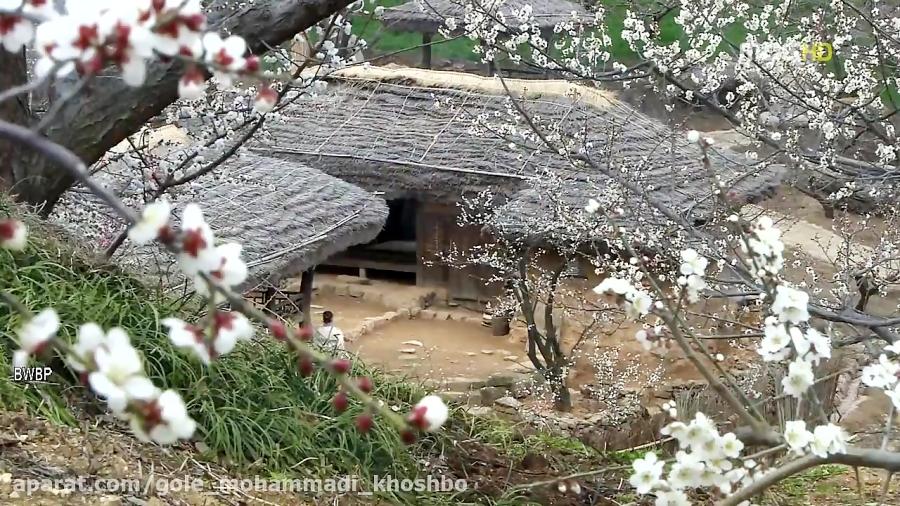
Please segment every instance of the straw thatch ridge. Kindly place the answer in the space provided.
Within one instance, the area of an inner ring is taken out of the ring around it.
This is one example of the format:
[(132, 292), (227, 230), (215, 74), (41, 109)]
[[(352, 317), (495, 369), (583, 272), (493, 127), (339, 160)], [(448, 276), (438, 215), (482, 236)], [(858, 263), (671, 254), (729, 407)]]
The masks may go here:
[[(604, 185), (605, 175), (587, 166), (576, 167), (564, 157), (541, 148), (522, 117), (516, 118), (509, 98), (494, 91), (454, 90), (454, 73), (431, 71), (413, 75), (397, 71), (389, 82), (383, 80), (383, 72), (375, 70), (373, 79), (366, 79), (363, 71), (345, 75), (329, 85), (329, 91), (297, 102), (283, 111), (283, 122), (268, 125), (272, 138), (260, 150), (277, 157), (299, 161), (372, 191), (383, 191), (386, 198), (411, 197), (452, 202), (469, 193), (487, 189), (509, 197), (529, 187), (528, 181), (546, 169), (571, 182), (565, 191), (574, 192)], [(542, 83), (533, 80), (525, 84), (510, 82), (511, 88), (530, 87), (528, 95), (520, 104), (535, 118), (558, 125), (560, 139), (584, 138), (579, 144), (591, 144), (594, 161), (604, 169), (629, 169), (628, 177), (638, 186), (695, 222), (702, 222), (713, 202), (710, 175), (704, 167), (699, 147), (654, 119), (650, 118), (609, 94), (581, 94), (575, 86), (568, 97), (555, 92), (541, 93)], [(728, 183), (733, 183), (734, 200), (750, 202), (770, 193), (781, 180), (782, 167), (748, 165), (735, 153), (713, 150), (709, 153), (712, 169)], [(428, 82), (444, 82), (444, 86), (420, 86), (415, 75), (429, 75)]]
[[(268, 282), (276, 286), (280, 280), (297, 275), (303, 271), (352, 246), (372, 241), (381, 230), (387, 218), (388, 210), (383, 200), (351, 184), (298, 163), (252, 155), (231, 158), (213, 173), (198, 180), (196, 198), (175, 200), (173, 213), (179, 218), (186, 203), (193, 202), (200, 206), (219, 243), (238, 242), (243, 246), (242, 257), (248, 265), (250, 277), (240, 289), (249, 289)], [(143, 258), (141, 269), (156, 274), (169, 272), (165, 258), (159, 258), (157, 248), (144, 247), (123, 256), (135, 254)], [(176, 276), (167, 280), (168, 286), (178, 286), (183, 280)]]
[[(429, 33), (437, 33), (447, 18), (455, 18), (459, 30), (465, 30), (464, 19), (466, 11), (466, 2), (462, 0), (412, 0), (401, 5), (386, 9), (380, 17), (385, 26), (393, 30)], [(476, 1), (477, 12), (483, 12), (491, 18), (501, 15), (512, 29), (520, 23), (515, 21), (515, 12), (521, 12), (526, 5), (531, 7), (534, 21), (541, 29), (551, 29), (557, 24), (575, 19), (581, 19), (587, 16), (585, 9), (581, 5), (565, 0), (507, 0), (500, 2), (493, 0)]]

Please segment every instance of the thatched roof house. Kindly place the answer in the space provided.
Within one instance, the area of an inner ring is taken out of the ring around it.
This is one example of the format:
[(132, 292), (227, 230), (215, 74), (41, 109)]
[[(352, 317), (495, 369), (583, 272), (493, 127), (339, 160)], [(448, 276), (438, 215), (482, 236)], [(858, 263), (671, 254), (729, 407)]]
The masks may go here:
[[(533, 181), (547, 170), (562, 180), (560, 200), (570, 200), (575, 209), (583, 207), (589, 197), (602, 193), (611, 184), (603, 172), (610, 170), (626, 173), (632, 182), (688, 220), (702, 224), (714, 203), (712, 177), (702, 163), (699, 147), (661, 123), (646, 116), (609, 93), (564, 82), (505, 80), (531, 119), (547, 127), (548, 134), (560, 141), (575, 141), (574, 150), (589, 153), (597, 169), (548, 151), (532, 133), (526, 118), (517, 113), (498, 80), (450, 72), (374, 69), (343, 72), (324, 94), (303, 100), (284, 110), (285, 122), (268, 126), (274, 138), (260, 149), (269, 155), (303, 163), (367, 189), (384, 193), (387, 200), (408, 199), (418, 202), (418, 258), (428, 257), (451, 241), (459, 245), (478, 243), (476, 238), (453, 235), (455, 203), (466, 194), (488, 189), (507, 199), (511, 213), (507, 229), (532, 233), (538, 229), (529, 217), (539, 224), (547, 222), (539, 199), (533, 195)], [(752, 201), (773, 190), (782, 176), (780, 168), (748, 165), (741, 154), (711, 150), (711, 167), (730, 187), (735, 200)], [(626, 196), (628, 213), (621, 220), (652, 224), (653, 213), (639, 195)]]
[[(466, 0), (412, 0), (398, 6), (385, 9), (381, 17), (382, 22), (392, 30), (429, 33), (435, 34), (443, 26), (446, 19), (454, 18), (460, 29), (465, 29)], [(493, 16), (501, 15), (509, 23), (515, 26), (516, 13), (521, 12), (528, 6), (535, 22), (540, 28), (551, 29), (559, 23), (586, 16), (586, 11), (580, 4), (564, 0), (507, 0), (500, 2), (493, 0), (477, 1), (478, 11)]]

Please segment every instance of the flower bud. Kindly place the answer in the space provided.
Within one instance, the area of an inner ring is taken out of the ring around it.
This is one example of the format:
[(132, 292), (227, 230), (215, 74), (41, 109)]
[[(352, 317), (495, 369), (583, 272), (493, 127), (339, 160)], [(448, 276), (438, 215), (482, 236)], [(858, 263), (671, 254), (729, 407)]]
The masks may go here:
[(332, 402), (337, 412), (342, 412), (346, 410), (348, 406), (349, 402), (348, 396), (345, 391), (341, 390), (333, 398)]
[(357, 418), (355, 423), (357, 428), (360, 432), (364, 434), (369, 432), (373, 426), (374, 422), (372, 417), (369, 413), (364, 413)]
[(373, 384), (371, 379), (366, 376), (362, 376), (357, 379), (357, 385), (359, 389), (365, 393), (370, 393), (373, 389)]

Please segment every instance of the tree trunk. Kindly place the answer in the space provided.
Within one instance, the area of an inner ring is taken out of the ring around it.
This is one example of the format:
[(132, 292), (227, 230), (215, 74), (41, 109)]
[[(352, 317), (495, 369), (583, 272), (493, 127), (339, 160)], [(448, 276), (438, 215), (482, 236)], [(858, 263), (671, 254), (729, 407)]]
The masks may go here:
[(566, 378), (562, 368), (558, 366), (554, 366), (547, 371), (547, 379), (550, 384), (553, 393), (554, 407), (557, 411), (569, 412), (572, 408), (571, 396), (568, 387)]
[[(149, 66), (147, 80), (141, 88), (130, 88), (117, 77), (95, 78), (81, 91), (81, 96), (65, 103), (43, 131), (47, 137), (71, 150), (88, 165), (95, 163), (110, 149), (137, 131), (147, 122), (175, 101), (182, 62), (172, 61), (167, 63), (159, 62)], [(249, 7), (232, 8), (227, 0), (216, 0), (208, 6), (210, 30), (242, 36), (246, 39), (250, 53), (262, 54), (348, 5), (352, 0), (258, 0)], [(74, 182), (71, 175), (32, 153), (21, 152), (14, 155), (12, 162), (0, 164), (0, 175), (21, 201), (42, 207), (42, 215), (48, 215), (61, 196)], [(16, 68), (7, 61), (0, 59), (0, 83), (5, 90), (9, 74)], [(18, 175), (15, 171), (20, 167), (24, 167)], [(7, 178), (12, 173), (12, 182)]]

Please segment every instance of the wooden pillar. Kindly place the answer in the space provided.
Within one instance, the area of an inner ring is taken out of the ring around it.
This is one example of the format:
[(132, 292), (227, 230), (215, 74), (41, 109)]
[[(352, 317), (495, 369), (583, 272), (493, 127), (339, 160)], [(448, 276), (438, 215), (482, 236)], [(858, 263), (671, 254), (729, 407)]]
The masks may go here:
[(301, 301), (302, 305), (303, 323), (305, 325), (313, 325), (311, 314), (311, 303), (313, 283), (314, 267), (311, 267), (303, 272), (301, 278), (301, 286), (300, 288), (302, 297)]
[(426, 69), (430, 69), (432, 64), (432, 33), (423, 32), (422, 37), (423, 46), (422, 47), (422, 67)]

